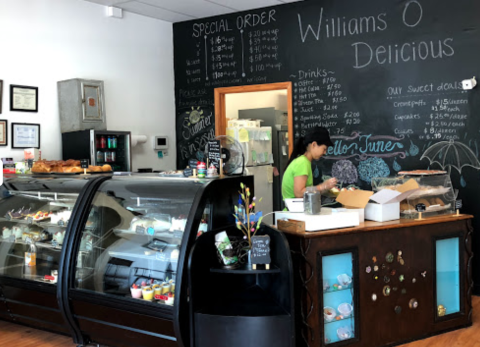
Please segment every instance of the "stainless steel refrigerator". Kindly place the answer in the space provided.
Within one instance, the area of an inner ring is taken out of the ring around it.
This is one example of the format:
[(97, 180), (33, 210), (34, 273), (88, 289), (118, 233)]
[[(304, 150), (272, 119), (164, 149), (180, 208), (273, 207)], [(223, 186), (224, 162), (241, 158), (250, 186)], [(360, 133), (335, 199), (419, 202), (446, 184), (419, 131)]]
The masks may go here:
[[(270, 198), (272, 202), (272, 211), (282, 211), (285, 207), (282, 196), (281, 189), (282, 180), (285, 167), (288, 161), (288, 130), (287, 113), (271, 107), (269, 108), (263, 108), (243, 110), (239, 110), (239, 119), (259, 119), (263, 121), (260, 125), (272, 128), (272, 149), (271, 151), (273, 155), (273, 184), (269, 184), (273, 193)], [(255, 187), (259, 186), (256, 183)]]
[(95, 130), (92, 129), (79, 131), (62, 133), (62, 152), (63, 160), (74, 159), (80, 160), (88, 158), (91, 165), (100, 165), (108, 164), (112, 167), (113, 171), (132, 171), (131, 160), (131, 133), (124, 131), (113, 131)]

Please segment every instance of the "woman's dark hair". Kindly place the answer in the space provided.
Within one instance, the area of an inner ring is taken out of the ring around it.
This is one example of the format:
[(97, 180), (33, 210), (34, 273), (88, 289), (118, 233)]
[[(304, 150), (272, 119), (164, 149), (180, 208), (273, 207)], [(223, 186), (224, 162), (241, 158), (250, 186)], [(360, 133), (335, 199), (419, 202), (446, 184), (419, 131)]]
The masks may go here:
[(334, 146), (331, 140), (327, 129), (323, 127), (317, 127), (308, 131), (305, 135), (298, 138), (295, 142), (293, 150), (285, 169), (286, 169), (293, 160), (302, 155), (306, 152), (307, 148), (310, 143), (315, 142), (319, 145), (326, 145), (327, 147)]

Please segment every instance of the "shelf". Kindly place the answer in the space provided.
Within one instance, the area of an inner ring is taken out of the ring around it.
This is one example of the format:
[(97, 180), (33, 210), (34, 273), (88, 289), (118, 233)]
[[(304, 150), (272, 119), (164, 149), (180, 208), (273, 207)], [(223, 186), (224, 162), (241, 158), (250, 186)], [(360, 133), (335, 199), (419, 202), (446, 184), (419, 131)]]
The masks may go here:
[(353, 319), (354, 317), (354, 315), (353, 314), (348, 317), (341, 319), (335, 319), (331, 321), (327, 322), (324, 318), (324, 325), (332, 324), (337, 322), (341, 322)]
[(342, 289), (333, 290), (332, 288), (334, 287), (329, 287), (331, 288), (325, 291), (323, 291), (324, 294), (333, 293), (339, 292), (347, 290), (353, 290), (353, 284), (350, 284), (350, 285), (346, 287), (342, 286)]
[[(269, 270), (264, 269), (262, 268), (266, 265), (258, 265), (256, 270), (251, 269), (247, 268), (245, 265), (236, 269), (226, 269), (218, 267), (210, 268), (210, 272), (219, 273), (238, 274), (236, 275), (245, 274), (268, 274), (279, 273), (282, 271), (277, 266), (273, 265), (271, 265)], [(260, 270), (258, 267), (261, 267)]]
[(66, 228), (67, 226), (68, 225), (61, 226), (57, 224), (51, 223), (44, 221), (32, 221), (31, 223), (26, 219), (10, 219), (2, 217), (0, 217), (0, 222), (8, 222), (20, 224), (31, 225), (35, 225), (44, 229), (47, 227), (51, 227)]
[(226, 316), (239, 316), (254, 317), (277, 316), (288, 316), (287, 312), (273, 300), (269, 294), (258, 286), (254, 286), (239, 292), (224, 293), (225, 297), (218, 297), (216, 300), (215, 296), (220, 296), (220, 293), (216, 292), (211, 292), (213, 293), (212, 297), (201, 299), (206, 303), (205, 307), (195, 312), (196, 313), (211, 315)]

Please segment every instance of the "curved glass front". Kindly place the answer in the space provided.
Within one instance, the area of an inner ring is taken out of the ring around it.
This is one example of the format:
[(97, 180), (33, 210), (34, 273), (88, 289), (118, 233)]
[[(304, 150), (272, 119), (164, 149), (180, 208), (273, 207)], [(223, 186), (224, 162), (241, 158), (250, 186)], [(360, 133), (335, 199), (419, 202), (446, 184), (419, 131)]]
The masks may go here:
[(43, 177), (24, 175), (11, 178), (5, 178), (4, 183), (0, 188), (0, 275), (16, 278), (52, 284), (57, 284), (60, 256), (67, 226), (74, 206), (81, 190), (88, 181), (82, 176), (63, 177), (50, 175)]
[(189, 179), (148, 177), (115, 177), (101, 185), (90, 208), (89, 217), (83, 231), (76, 266), (75, 288), (104, 294), (166, 305), (173, 305), (178, 261), (183, 234), (185, 230), (188, 216), (197, 192), (206, 183)]

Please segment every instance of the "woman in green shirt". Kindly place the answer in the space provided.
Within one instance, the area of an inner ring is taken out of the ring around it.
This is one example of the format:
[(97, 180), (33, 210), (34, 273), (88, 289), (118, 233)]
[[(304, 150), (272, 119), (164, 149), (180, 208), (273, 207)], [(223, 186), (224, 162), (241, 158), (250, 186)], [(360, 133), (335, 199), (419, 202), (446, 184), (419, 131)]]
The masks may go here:
[[(306, 188), (313, 185), (313, 178), (311, 166), (312, 160), (317, 160), (325, 154), (328, 147), (333, 145), (327, 129), (323, 127), (317, 127), (307, 132), (304, 136), (299, 138), (296, 142), (285, 171), (282, 182), (282, 194), (284, 199), (293, 198), (302, 198)], [(337, 182), (337, 178), (332, 178), (316, 186), (321, 193), (329, 190), (336, 186)]]

